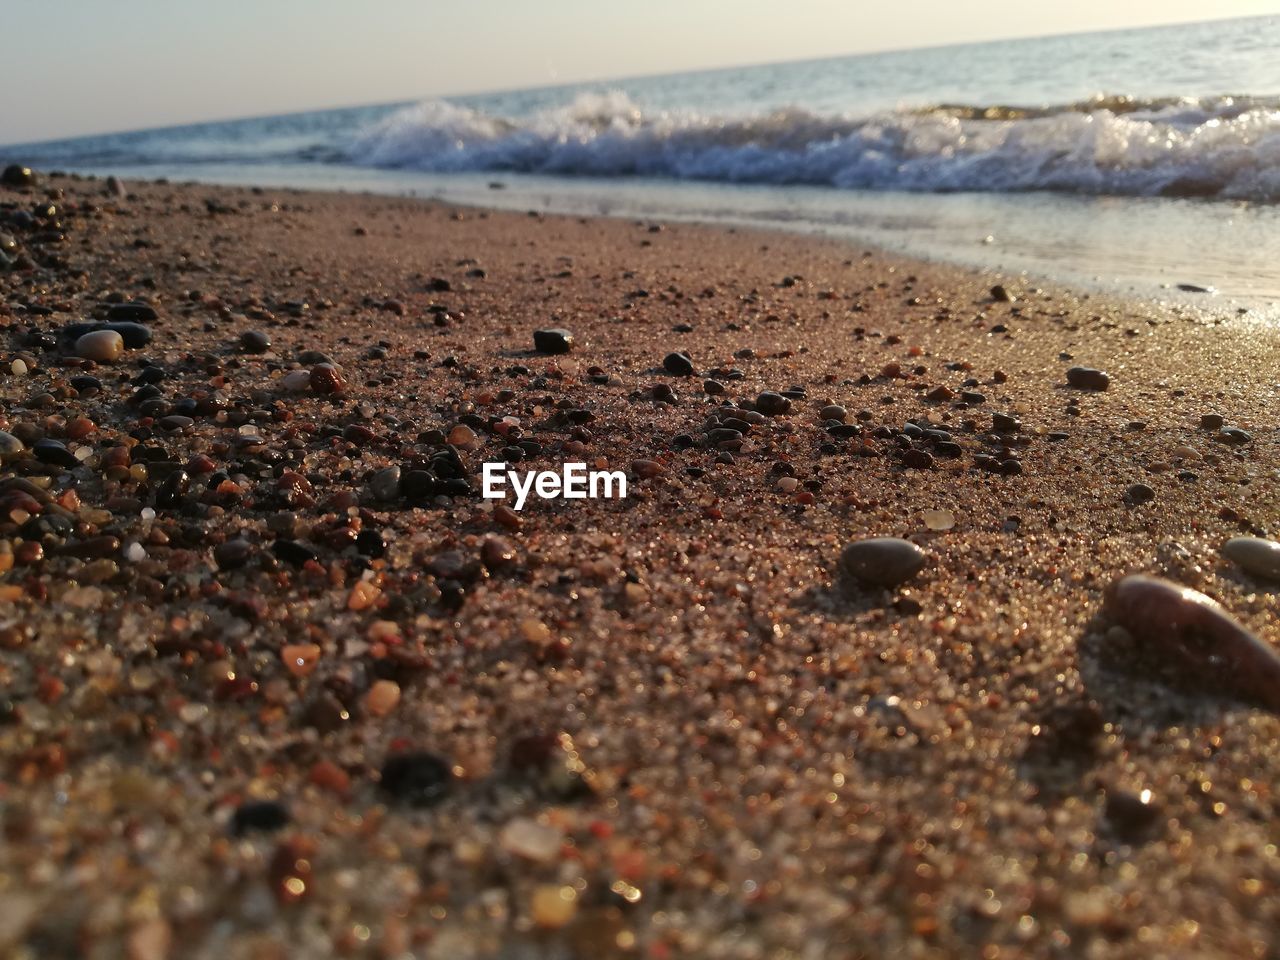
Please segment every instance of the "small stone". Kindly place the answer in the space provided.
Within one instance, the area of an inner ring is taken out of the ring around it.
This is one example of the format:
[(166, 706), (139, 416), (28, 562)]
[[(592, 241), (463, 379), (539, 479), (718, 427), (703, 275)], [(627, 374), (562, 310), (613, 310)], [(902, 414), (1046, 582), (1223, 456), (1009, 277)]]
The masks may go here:
[(317, 394), (323, 395), (340, 394), (346, 389), (346, 382), (335, 366), (328, 364), (320, 364), (312, 368), (309, 375), (309, 384), (312, 391)]
[(1100, 391), (1108, 390), (1110, 378), (1106, 373), (1096, 369), (1085, 367), (1072, 367), (1067, 372), (1067, 381), (1071, 386), (1081, 389)]
[(902, 457), (902, 462), (905, 467), (916, 469), (931, 469), (935, 462), (933, 457), (928, 451), (917, 449), (908, 449), (903, 452)]
[(121, 356), (125, 348), (124, 338), (118, 333), (110, 330), (99, 330), (84, 334), (76, 340), (75, 351), (79, 357), (101, 363), (113, 362)]
[(231, 831), (235, 836), (241, 836), (251, 831), (272, 832), (282, 829), (289, 824), (290, 818), (288, 811), (283, 805), (275, 801), (253, 801), (242, 804), (233, 814), (230, 825)]
[(49, 438), (45, 438), (36, 441), (32, 446), (32, 452), (40, 462), (71, 469), (80, 465), (79, 459), (59, 441)]
[(251, 330), (243, 333), (240, 338), (241, 347), (246, 353), (257, 354), (266, 353), (271, 347), (272, 343), (270, 337), (263, 332), (256, 330)]
[(537, 927), (549, 930), (561, 929), (572, 921), (577, 911), (577, 891), (575, 887), (568, 885), (543, 884), (535, 887), (530, 900), (530, 916)]
[(1160, 805), (1156, 803), (1150, 789), (1135, 793), (1126, 790), (1108, 789), (1105, 796), (1104, 815), (1109, 825), (1124, 842), (1134, 842), (1145, 838), (1159, 822), (1162, 814)]
[(517, 552), (515, 547), (507, 540), (499, 536), (491, 535), (486, 537), (481, 546), (481, 560), (485, 567), (492, 572), (508, 569), (517, 563)]
[(447, 441), (450, 445), (469, 449), (477, 442), (477, 434), (469, 427), (464, 424), (459, 424), (450, 431), (447, 437)]
[(1002, 434), (1011, 434), (1016, 433), (1021, 429), (1022, 425), (1020, 421), (1016, 418), (1008, 415), (997, 413), (993, 413), (993, 431)]
[(1156, 497), (1156, 493), (1153, 488), (1145, 484), (1140, 483), (1136, 483), (1129, 486), (1126, 490), (1124, 497), (1124, 502), (1132, 506), (1138, 506), (1153, 501)]
[(148, 322), (158, 319), (158, 313), (151, 305), (137, 301), (111, 305), (106, 316), (109, 321), (129, 321)]
[(915, 544), (900, 538), (884, 537), (867, 539), (850, 544), (842, 553), (838, 563), (839, 571), (855, 581), (878, 586), (893, 587), (914, 577), (925, 566), (926, 554)]
[(673, 352), (664, 356), (663, 367), (665, 371), (677, 376), (691, 376), (695, 374), (695, 368), (691, 358), (684, 352)]
[(220, 570), (229, 570), (241, 568), (245, 565), (252, 553), (252, 547), (245, 539), (235, 538), (218, 545), (214, 550), (214, 558)]
[(365, 708), (368, 713), (377, 717), (383, 717), (388, 715), (396, 708), (401, 698), (401, 687), (392, 680), (378, 680), (370, 688), (365, 698)]
[(28, 186), (34, 186), (37, 182), (36, 174), (28, 167), (18, 164), (9, 164), (0, 175), (0, 182), (7, 186), (19, 187)]
[(1214, 431), (1220, 430), (1224, 426), (1226, 421), (1224, 416), (1214, 413), (1201, 415), (1200, 422), (1200, 427), (1205, 430)]
[(131, 350), (140, 349), (148, 345), (152, 339), (152, 332), (148, 327), (141, 323), (130, 321), (117, 321), (105, 324), (102, 329), (118, 333), (123, 338), (125, 348)]
[(281, 383), (282, 387), (287, 391), (297, 393), (304, 392), (310, 389), (311, 381), (311, 373), (307, 370), (293, 370), (288, 373), (282, 378)]
[(1280, 583), (1280, 543), (1266, 539), (1251, 537), (1240, 537), (1228, 540), (1222, 549), (1223, 554), (1250, 575), (1263, 580)]
[(665, 467), (661, 464), (655, 461), (644, 459), (632, 461), (631, 468), (632, 473), (643, 479), (648, 479), (663, 475), (667, 472)]
[(1106, 606), (1112, 618), (1161, 666), (1175, 670), (1187, 684), (1206, 692), (1240, 698), (1280, 712), (1280, 655), (1269, 645), (1259, 639), (1227, 613), (1215, 600), (1194, 590), (1159, 578), (1134, 574), (1118, 581), (1108, 590)]
[(535, 330), (533, 337), (534, 349), (538, 352), (548, 354), (563, 354), (568, 353), (573, 349), (575, 341), (572, 333), (567, 330), (559, 328)]
[(1246, 445), (1252, 443), (1253, 439), (1252, 435), (1246, 431), (1238, 428), (1232, 428), (1228, 427), (1221, 430), (1215, 438), (1219, 442), (1230, 445), (1239, 446)]
[(315, 644), (287, 644), (281, 648), (280, 656), (287, 670), (296, 677), (306, 677), (316, 669), (321, 655), (321, 648)]
[(370, 479), (370, 489), (375, 498), (382, 501), (393, 501), (399, 498), (401, 487), (401, 467), (393, 465), (376, 471)]
[(950, 510), (923, 510), (922, 518), (927, 529), (937, 532), (951, 530), (956, 525), (955, 516)]
[(755, 403), (755, 410), (767, 416), (777, 416), (789, 412), (791, 408), (791, 399), (772, 391), (764, 391), (757, 396)]
[(0, 462), (7, 462), (22, 455), (26, 448), (22, 441), (8, 432), (0, 431)]
[(778, 480), (775, 486), (778, 491), (785, 493), (793, 493), (799, 486), (799, 481), (796, 477), (784, 476)]
[(835, 404), (824, 406), (819, 412), (819, 418), (824, 421), (829, 421), (834, 420), (843, 423), (847, 420), (848, 413), (845, 407)]
[(564, 842), (564, 835), (558, 828), (542, 824), (530, 818), (519, 817), (508, 822), (499, 834), (499, 845), (507, 852), (536, 863), (549, 863), (556, 859), (560, 853)]
[(714, 379), (707, 379), (703, 381), (703, 391), (708, 395), (715, 396), (724, 394), (726, 391), (725, 385), (719, 381)]
[(990, 292), (992, 299), (998, 302), (1015, 302), (1016, 298), (1007, 288), (1002, 285), (998, 284), (991, 287)]
[(381, 770), (380, 783), (382, 790), (398, 801), (414, 806), (425, 807), (443, 800), (451, 788), (453, 776), (450, 764), (440, 756), (426, 751), (410, 751), (391, 755), (385, 761)]

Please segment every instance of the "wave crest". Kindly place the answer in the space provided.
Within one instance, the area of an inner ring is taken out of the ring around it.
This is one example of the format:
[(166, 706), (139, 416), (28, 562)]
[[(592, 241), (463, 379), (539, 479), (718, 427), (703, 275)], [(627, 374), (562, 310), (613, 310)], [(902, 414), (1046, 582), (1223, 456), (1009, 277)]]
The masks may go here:
[(501, 117), (437, 99), (406, 108), (361, 133), (347, 148), (347, 160), (360, 165), (440, 172), (480, 171), (611, 177), (640, 176), (738, 183), (801, 184), (871, 190), (1015, 192), (1035, 190), (1137, 196), (1171, 195), (1280, 201), (1280, 99), (1235, 97), (1142, 99), (1109, 96), (1051, 108), (943, 104), (864, 117), (820, 114), (794, 107), (758, 114), (719, 117), (690, 110), (658, 111), (643, 108), (619, 92), (580, 95), (567, 105), (522, 117)]

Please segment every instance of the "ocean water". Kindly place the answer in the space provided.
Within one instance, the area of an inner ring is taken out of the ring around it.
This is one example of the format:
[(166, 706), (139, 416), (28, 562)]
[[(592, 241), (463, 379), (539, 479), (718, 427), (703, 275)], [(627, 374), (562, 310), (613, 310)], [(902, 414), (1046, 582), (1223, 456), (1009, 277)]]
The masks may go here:
[(0, 161), (119, 176), (407, 193), (498, 207), (761, 225), (824, 233), (931, 258), (1176, 300), (1180, 283), (1215, 288), (1198, 301), (1271, 313), (1280, 301), (1280, 20), (1274, 17), (927, 49), (368, 106), (0, 147)]

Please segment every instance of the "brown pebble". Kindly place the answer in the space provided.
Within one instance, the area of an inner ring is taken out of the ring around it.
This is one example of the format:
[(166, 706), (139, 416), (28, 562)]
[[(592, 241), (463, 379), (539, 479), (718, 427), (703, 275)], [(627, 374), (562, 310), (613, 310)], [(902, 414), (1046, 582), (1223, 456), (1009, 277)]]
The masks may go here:
[(123, 337), (118, 333), (110, 330), (98, 330), (83, 334), (76, 342), (75, 351), (79, 357), (101, 363), (115, 362), (123, 353), (125, 348)]
[(915, 544), (901, 538), (883, 537), (863, 540), (850, 544), (842, 553), (838, 564), (840, 572), (858, 582), (879, 586), (892, 587), (911, 579), (922, 569), (926, 561), (926, 554)]
[(328, 364), (320, 364), (311, 369), (309, 380), (311, 389), (314, 393), (324, 395), (336, 394), (344, 392), (347, 384), (335, 366)]
[(1162, 663), (1176, 668), (1194, 687), (1215, 693), (1238, 697), (1280, 711), (1280, 655), (1234, 619), (1214, 599), (1189, 588), (1156, 577), (1136, 575), (1123, 578), (1111, 587), (1107, 599), (1107, 611), (1150, 653)]

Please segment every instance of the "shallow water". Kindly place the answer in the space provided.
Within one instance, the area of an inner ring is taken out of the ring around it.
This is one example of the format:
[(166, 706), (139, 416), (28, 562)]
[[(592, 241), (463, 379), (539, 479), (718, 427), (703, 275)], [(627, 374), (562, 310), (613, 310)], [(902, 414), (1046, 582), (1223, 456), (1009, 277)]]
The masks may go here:
[(1280, 45), (1280, 16), (1214, 23), (903, 52), (327, 111), (83, 138), (0, 150), (0, 157), (47, 168), (148, 177), (412, 193), (492, 206), (771, 225), (833, 234), (933, 259), (1019, 271), (1151, 297), (1181, 298), (1179, 282), (1217, 289), (1191, 301), (1272, 314), (1280, 300)]

